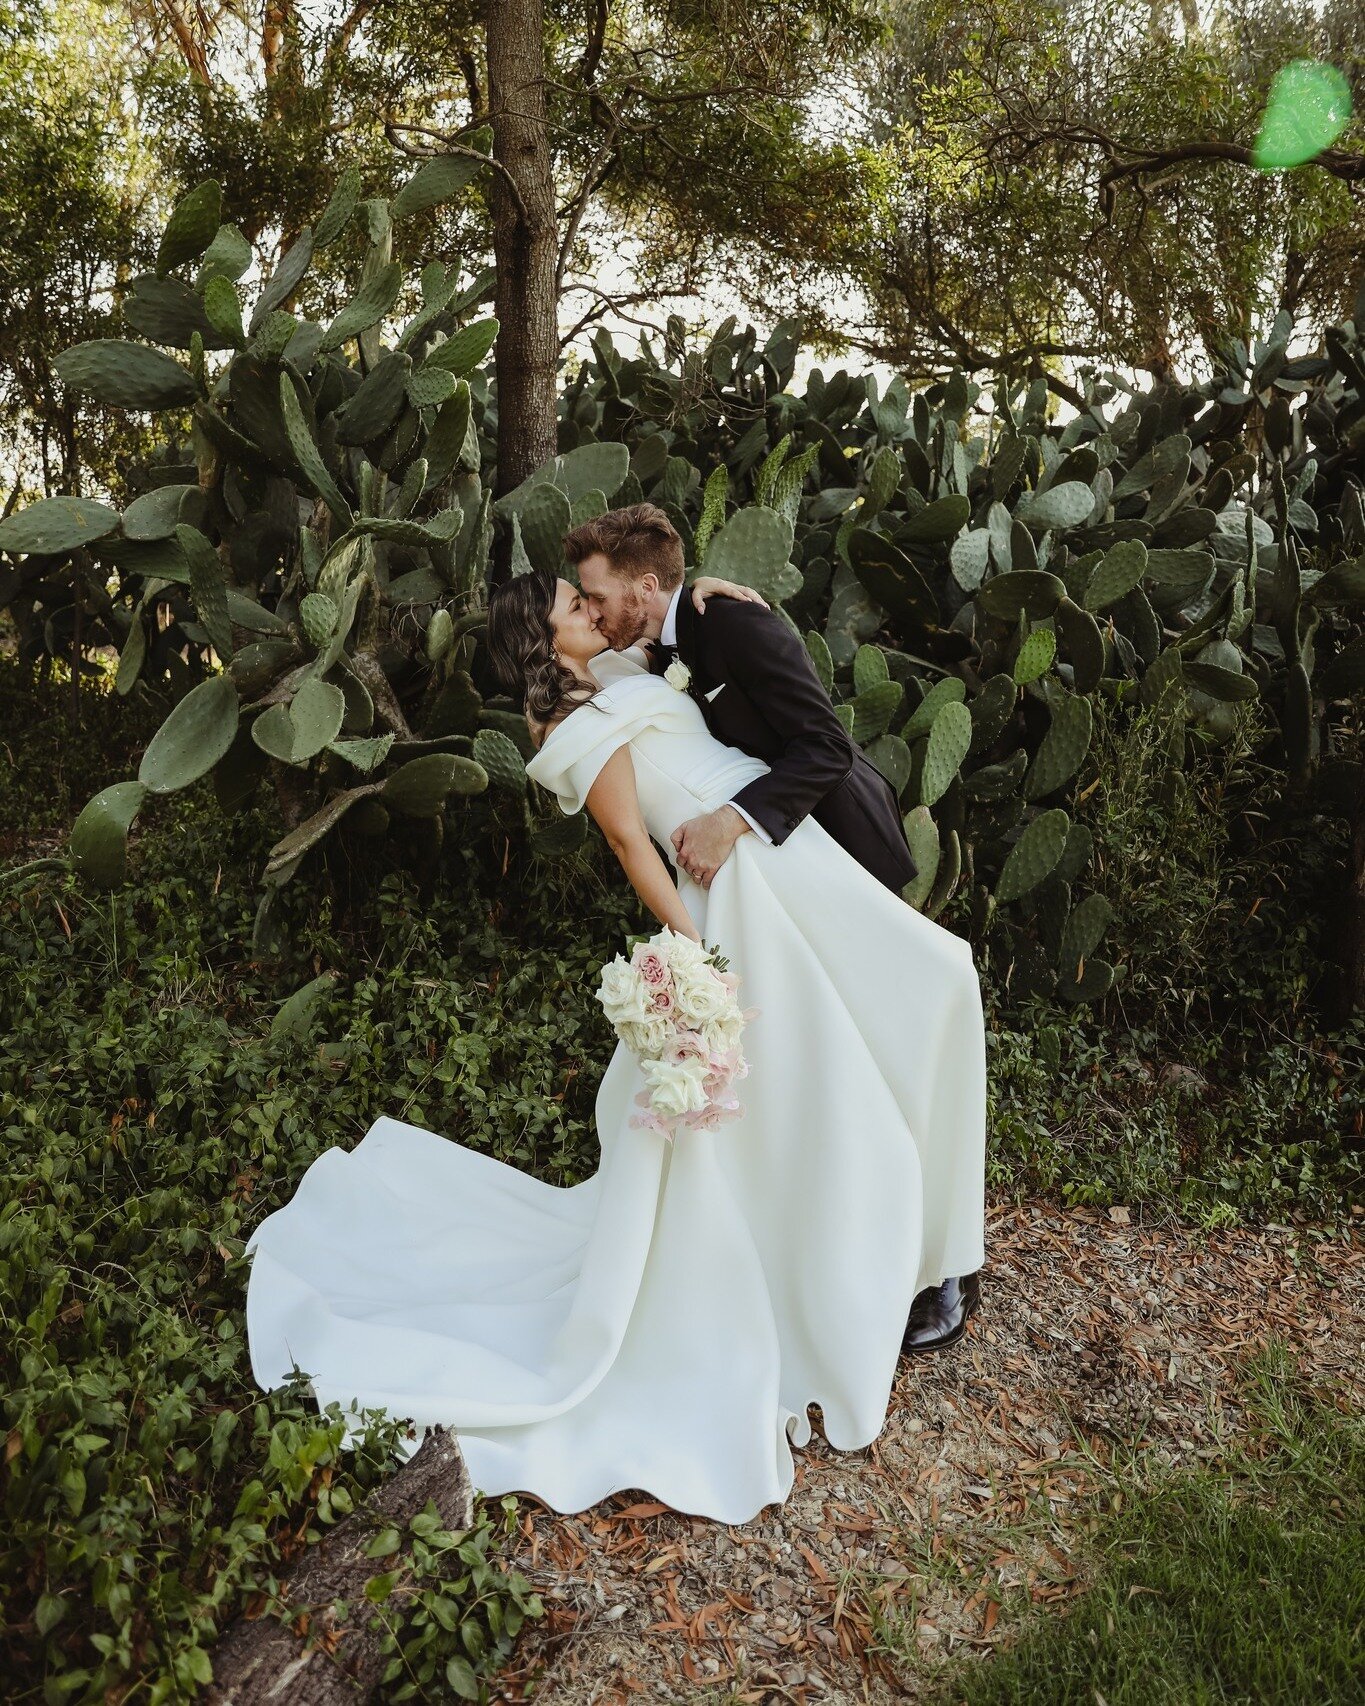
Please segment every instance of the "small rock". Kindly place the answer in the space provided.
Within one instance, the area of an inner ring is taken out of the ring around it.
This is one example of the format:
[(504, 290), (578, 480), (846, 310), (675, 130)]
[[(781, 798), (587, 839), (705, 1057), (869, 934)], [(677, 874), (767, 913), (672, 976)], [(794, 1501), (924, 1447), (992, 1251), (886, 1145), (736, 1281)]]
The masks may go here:
[(1175, 1063), (1169, 1063), (1161, 1069), (1158, 1081), (1163, 1087), (1200, 1091), (1208, 1088), (1207, 1080), (1197, 1070)]

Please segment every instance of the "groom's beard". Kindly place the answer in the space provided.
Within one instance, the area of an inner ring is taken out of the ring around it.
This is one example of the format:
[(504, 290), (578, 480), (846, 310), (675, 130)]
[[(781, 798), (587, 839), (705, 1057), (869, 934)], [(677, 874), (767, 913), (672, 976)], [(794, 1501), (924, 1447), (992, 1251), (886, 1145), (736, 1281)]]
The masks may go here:
[(631, 588), (626, 594), (622, 607), (612, 616), (603, 616), (598, 623), (598, 630), (613, 650), (621, 651), (636, 643), (644, 636), (648, 622), (645, 601)]

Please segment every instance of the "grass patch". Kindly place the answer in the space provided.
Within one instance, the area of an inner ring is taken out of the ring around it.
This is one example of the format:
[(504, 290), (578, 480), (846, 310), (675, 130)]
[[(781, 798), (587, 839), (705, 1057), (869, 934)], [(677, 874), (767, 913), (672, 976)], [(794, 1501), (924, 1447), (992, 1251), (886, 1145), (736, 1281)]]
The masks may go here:
[(1365, 1698), (1365, 1419), (1301, 1383), (1288, 1345), (1277, 1338), (1246, 1359), (1242, 1369), (1247, 1428), (1217, 1468), (1153, 1473), (1145, 1453), (1134, 1453), (1117, 1465), (1081, 1553), (1091, 1583), (1065, 1616), (1050, 1615), (1007, 1596), (1000, 1619), (1024, 1615), (1018, 1638), (990, 1657), (953, 1660), (931, 1697), (935, 1706), (1097, 1706), (1190, 1706), (1206, 1702), (1347, 1702)]

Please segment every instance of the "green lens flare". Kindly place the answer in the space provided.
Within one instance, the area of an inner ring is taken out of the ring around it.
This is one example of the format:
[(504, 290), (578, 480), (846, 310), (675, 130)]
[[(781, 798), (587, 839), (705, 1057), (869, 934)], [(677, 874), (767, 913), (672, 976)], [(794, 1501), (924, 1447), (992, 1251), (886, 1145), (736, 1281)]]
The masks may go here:
[(1264, 170), (1286, 170), (1309, 161), (1336, 141), (1350, 120), (1352, 106), (1350, 88), (1345, 77), (1335, 66), (1299, 59), (1282, 68), (1276, 75), (1269, 94), (1260, 132), (1252, 151), (1253, 164)]

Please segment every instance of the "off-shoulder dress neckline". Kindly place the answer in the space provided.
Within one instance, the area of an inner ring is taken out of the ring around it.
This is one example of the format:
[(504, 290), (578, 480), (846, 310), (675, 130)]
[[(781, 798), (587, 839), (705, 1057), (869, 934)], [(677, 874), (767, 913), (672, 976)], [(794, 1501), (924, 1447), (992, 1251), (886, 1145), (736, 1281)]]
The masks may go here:
[(651, 674), (642, 673), (620, 676), (608, 682), (599, 684), (597, 691), (591, 698), (582, 700), (548, 729), (536, 750), (536, 756), (545, 751), (549, 743), (577, 712), (607, 695), (615, 693), (621, 687), (659, 679)]

